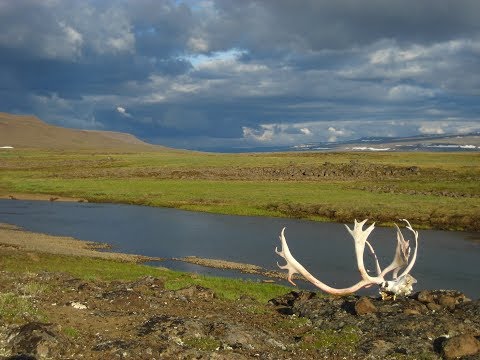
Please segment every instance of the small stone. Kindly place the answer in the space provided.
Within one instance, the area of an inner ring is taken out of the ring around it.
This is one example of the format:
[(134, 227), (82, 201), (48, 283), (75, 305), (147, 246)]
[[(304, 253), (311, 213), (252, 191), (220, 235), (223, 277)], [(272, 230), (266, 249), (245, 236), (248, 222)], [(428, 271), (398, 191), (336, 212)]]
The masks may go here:
[(368, 297), (361, 297), (355, 304), (355, 311), (357, 315), (363, 315), (371, 313), (374, 313), (378, 310)]
[(404, 310), (404, 314), (409, 315), (419, 315), (421, 314), (420, 311), (419, 311), (415, 309), (408, 308)]
[(454, 309), (456, 304), (457, 300), (454, 296), (443, 295), (439, 297), (438, 302), (441, 306), (446, 307), (452, 310)]
[(480, 342), (472, 335), (467, 334), (463, 334), (451, 338), (445, 341), (443, 345), (443, 352), (446, 359), (452, 359), (459, 358), (465, 356), (474, 355), (480, 352)]
[(429, 302), (431, 303), (427, 303), (427, 305), (426, 305), (429, 310), (434, 311), (438, 311), (442, 309), (443, 307), (440, 305), (433, 302)]
[(430, 303), (434, 303), (434, 298), (433, 294), (429, 291), (425, 290), (419, 292), (417, 297), (418, 301), (419, 301), (426, 304)]

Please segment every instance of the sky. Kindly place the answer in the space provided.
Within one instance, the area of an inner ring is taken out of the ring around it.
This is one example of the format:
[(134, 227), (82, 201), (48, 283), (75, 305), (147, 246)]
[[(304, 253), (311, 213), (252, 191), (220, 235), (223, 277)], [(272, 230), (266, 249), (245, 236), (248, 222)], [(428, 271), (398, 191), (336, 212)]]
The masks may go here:
[(0, 0), (0, 111), (19, 114), (33, 114), (53, 125), (75, 128), (129, 132), (146, 141), (178, 148), (199, 149), (238, 149), (263, 146), (288, 146), (308, 143), (342, 141), (370, 136), (400, 136), (468, 133), (480, 130), (480, 0), (267, 0), (261, 1), (239, 0)]

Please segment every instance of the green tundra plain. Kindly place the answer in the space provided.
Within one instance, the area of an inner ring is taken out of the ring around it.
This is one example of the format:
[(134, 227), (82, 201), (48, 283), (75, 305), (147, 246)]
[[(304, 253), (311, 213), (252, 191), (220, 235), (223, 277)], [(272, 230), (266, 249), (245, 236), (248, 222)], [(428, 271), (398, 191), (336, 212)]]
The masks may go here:
[(326, 221), (351, 222), (354, 218), (361, 219), (367, 218), (387, 226), (400, 218), (408, 218), (415, 227), (440, 229), (480, 231), (480, 154), (476, 152), (400, 152), (378, 153), (354, 152), (313, 152), (224, 154), (169, 150), (165, 149), (148, 152), (37, 150), (23, 150), (11, 149), (0, 152), (0, 197), (41, 196), (55, 200), (58, 196), (93, 202), (105, 202), (167, 207), (224, 214), (287, 217)]

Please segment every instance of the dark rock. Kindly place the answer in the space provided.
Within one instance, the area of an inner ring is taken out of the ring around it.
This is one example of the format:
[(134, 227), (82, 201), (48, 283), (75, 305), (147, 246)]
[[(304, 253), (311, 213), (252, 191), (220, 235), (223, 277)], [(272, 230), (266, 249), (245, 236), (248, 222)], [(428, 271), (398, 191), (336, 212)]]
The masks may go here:
[(161, 315), (159, 316), (154, 316), (140, 326), (138, 333), (139, 336), (143, 336), (159, 330), (166, 331), (167, 328), (172, 327), (177, 327), (184, 324), (184, 320), (180, 318), (166, 315)]
[(477, 355), (480, 351), (480, 342), (473, 336), (469, 334), (462, 334), (464, 335), (459, 335), (446, 340), (443, 344), (443, 354), (446, 359), (454, 359), (459, 358), (464, 356)]
[(299, 292), (295, 291), (291, 291), (291, 292), (273, 299), (269, 300), (269, 303), (275, 306), (292, 306), (294, 303), (298, 303), (307, 301), (315, 297), (317, 295), (313, 292), (307, 291), (301, 291)]
[(417, 300), (421, 302), (426, 304), (429, 303), (433, 303), (434, 301), (434, 296), (431, 291), (423, 290), (424, 291), (420, 291), (417, 295)]
[(432, 311), (439, 311), (443, 309), (454, 310), (457, 305), (470, 301), (465, 295), (457, 291), (449, 290), (423, 290), (416, 295), (416, 299), (420, 302), (426, 304), (427, 308)]
[(363, 315), (367, 314), (374, 313), (378, 310), (377, 309), (373, 303), (371, 302), (369, 298), (365, 297), (361, 297), (355, 304), (355, 311), (357, 315)]
[(451, 310), (452, 310), (455, 308), (458, 299), (456, 297), (447, 295), (442, 295), (438, 297), (438, 304)]
[(426, 305), (429, 310), (434, 311), (440, 311), (443, 307), (441, 305), (434, 302), (431, 302)]
[(52, 324), (37, 322), (31, 322), (16, 328), (11, 331), (8, 341), (12, 348), (12, 353), (38, 356), (42, 358), (46, 357), (50, 357), (53, 353), (57, 351), (57, 347), (61, 346), (61, 339), (55, 330)]
[[(289, 310), (292, 314), (309, 319), (314, 330), (310, 336), (299, 337), (299, 341), (306, 341), (314, 339), (315, 334), (323, 334), (324, 338), (328, 338), (327, 334), (338, 334), (346, 329), (358, 335), (357, 352), (355, 358), (381, 359), (390, 357), (395, 358), (396, 354), (412, 358), (427, 358), (438, 359), (448, 339), (444, 334), (468, 334), (474, 337), (480, 337), (480, 300), (471, 301), (458, 291), (426, 291), (393, 300), (383, 300), (379, 298), (363, 297), (352, 295), (345, 297), (317, 296), (300, 302), (295, 296), (289, 295), (288, 299), (277, 299), (276, 303), (282, 303), (285, 311)], [(468, 350), (462, 350), (465, 355)]]
[(110, 290), (102, 293), (101, 296), (104, 299), (109, 300), (118, 299), (116, 298), (124, 299), (130, 296), (131, 289), (127, 288), (120, 288), (118, 289)]
[(429, 311), (425, 305), (417, 301), (410, 301), (405, 304), (405, 306), (403, 312), (407, 315), (416, 315), (425, 314)]

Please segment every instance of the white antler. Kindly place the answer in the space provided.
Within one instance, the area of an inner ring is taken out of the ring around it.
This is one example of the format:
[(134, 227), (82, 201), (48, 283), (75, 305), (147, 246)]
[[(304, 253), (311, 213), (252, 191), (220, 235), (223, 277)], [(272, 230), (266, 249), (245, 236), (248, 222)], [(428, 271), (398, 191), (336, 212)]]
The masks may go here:
[[(398, 226), (395, 224), (397, 231), (397, 245), (395, 255), (391, 264), (382, 271), (373, 248), (367, 239), (374, 228), (374, 223), (364, 230), (363, 227), (367, 220), (360, 222), (354, 221), (354, 226), (352, 230), (346, 225), (347, 229), (354, 239), (355, 250), (358, 269), (362, 278), (359, 282), (347, 288), (343, 288), (339, 289), (331, 287), (317, 279), (306, 270), (291, 254), (284, 235), (285, 227), (281, 230), (280, 240), (283, 248), (279, 251), (275, 247), (275, 252), (286, 260), (286, 265), (277, 265), (282, 269), (288, 270), (288, 281), (294, 285), (296, 284), (292, 281), (292, 275), (296, 273), (300, 274), (307, 280), (325, 292), (336, 295), (350, 294), (362, 288), (375, 284), (380, 285), (381, 292), (390, 292), (395, 295), (402, 294), (410, 294), (412, 290), (412, 284), (417, 281), (409, 274), (415, 262), (417, 253), (418, 241), (418, 232), (413, 229), (407, 220), (401, 219), (407, 223), (407, 229), (413, 232), (415, 239), (415, 251), (411, 262), (408, 263), (410, 252), (409, 242), (405, 240)], [(372, 277), (366, 271), (363, 258), (365, 247), (367, 245), (376, 263), (377, 276)], [(387, 281), (384, 276), (393, 271), (393, 280)], [(403, 273), (397, 278), (398, 271), (405, 266), (406, 268)]]

